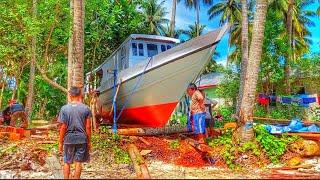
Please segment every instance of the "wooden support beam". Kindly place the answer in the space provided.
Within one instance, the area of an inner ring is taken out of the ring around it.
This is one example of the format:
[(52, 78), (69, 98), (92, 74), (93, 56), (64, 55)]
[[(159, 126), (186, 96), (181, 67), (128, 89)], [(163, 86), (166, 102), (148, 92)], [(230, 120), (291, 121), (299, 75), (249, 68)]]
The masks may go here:
[(150, 179), (149, 170), (148, 172), (147, 166), (144, 160), (144, 159), (140, 153), (138, 149), (134, 144), (130, 144), (128, 147), (128, 151), (131, 159), (134, 166), (134, 167), (136, 174), (137, 178)]
[[(269, 124), (276, 124), (287, 125), (292, 121), (288, 119), (276, 119), (272, 118), (258, 117), (252, 117), (252, 120), (253, 118), (255, 122), (262, 122), (258, 120), (263, 120), (264, 123)], [(312, 121), (302, 120), (303, 124), (307, 126), (310, 125), (314, 124), (320, 126), (320, 122), (310, 122)]]
[[(126, 128), (118, 129), (118, 134), (121, 135), (137, 136), (152, 135), (161, 135), (172, 134), (181, 133), (185, 133), (189, 132), (187, 128), (183, 126), (179, 127), (173, 127), (155, 128)], [(111, 133), (111, 130), (110, 131)]]

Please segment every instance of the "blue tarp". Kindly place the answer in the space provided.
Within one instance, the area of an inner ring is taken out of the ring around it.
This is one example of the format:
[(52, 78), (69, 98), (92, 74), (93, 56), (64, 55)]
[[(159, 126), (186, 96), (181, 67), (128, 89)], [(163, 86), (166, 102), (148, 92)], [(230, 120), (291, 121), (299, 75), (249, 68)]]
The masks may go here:
[(304, 128), (302, 121), (299, 119), (295, 118), (294, 120), (293, 118), (288, 126), (274, 125), (265, 125), (265, 127), (269, 133), (274, 134), (279, 134), (289, 132), (320, 132), (320, 128), (316, 125), (314, 124), (309, 126), (305, 126)]

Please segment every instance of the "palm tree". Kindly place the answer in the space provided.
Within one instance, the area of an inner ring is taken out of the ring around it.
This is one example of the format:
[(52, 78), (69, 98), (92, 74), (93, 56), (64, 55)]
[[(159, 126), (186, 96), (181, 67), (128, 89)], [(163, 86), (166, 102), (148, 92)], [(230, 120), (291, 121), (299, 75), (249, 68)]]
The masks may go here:
[(310, 0), (309, 1), (305, 1), (301, 3), (297, 3), (296, 7), (294, 10), (293, 22), (292, 39), (292, 60), (295, 61), (297, 56), (298, 57), (299, 57), (306, 53), (309, 49), (310, 48), (310, 44), (312, 44), (312, 40), (307, 37), (311, 37), (311, 33), (308, 29), (307, 27), (314, 27), (315, 23), (311, 20), (311, 18), (316, 16), (316, 13), (310, 10), (306, 10), (304, 7), (313, 2)]
[[(35, 34), (32, 38), (32, 58), (30, 64), (29, 80), (28, 85), (28, 94), (26, 104), (26, 110), (28, 121), (30, 121), (32, 112), (32, 108), (34, 92), (34, 85), (35, 73), (36, 51), (36, 39)], [(33, 14), (33, 18), (37, 17), (36, 16), (37, 2), (37, 0), (33, 0), (32, 7)]]
[(180, 32), (188, 37), (188, 39), (190, 39), (194, 38), (198, 36), (198, 32), (200, 36), (202, 33), (203, 35), (203, 31), (206, 26), (205, 25), (197, 24), (197, 23), (196, 21), (193, 25), (189, 25), (188, 28), (188, 30), (182, 30), (182, 32)]
[(171, 19), (170, 24), (170, 28), (169, 32), (170, 32), (168, 37), (174, 37), (175, 23), (176, 12), (177, 0), (173, 0), (172, 3), (173, 3), (172, 6)]
[[(209, 19), (212, 19), (218, 16), (221, 16), (219, 24), (220, 24), (220, 26), (226, 23), (227, 21), (231, 26), (229, 32), (230, 35), (228, 44), (229, 46), (236, 45), (237, 48), (242, 46), (241, 45), (241, 17), (241, 13), (239, 0), (227, 0), (223, 1), (220, 1), (212, 6), (208, 11)], [(229, 57), (232, 57), (230, 56), (232, 55), (228, 56), (227, 60), (229, 63)]]
[[(308, 39), (305, 38), (311, 33), (307, 29), (308, 26), (314, 26), (314, 24), (310, 18), (316, 15), (316, 13), (309, 10), (305, 10), (305, 7), (313, 2), (313, 0), (298, 1), (290, 0), (287, 1), (283, 0), (276, 0), (278, 1), (273, 1), (271, 5), (273, 9), (274, 9), (283, 13), (283, 17), (286, 28), (287, 43), (289, 48), (286, 55), (285, 60), (285, 64), (284, 68), (285, 72), (285, 77), (284, 79), (286, 87), (286, 93), (290, 95), (290, 80), (289, 82), (290, 76), (290, 61), (294, 61), (295, 57), (302, 52), (308, 48)], [(300, 46), (299, 50), (296, 47), (297, 45)], [(304, 47), (301, 46), (304, 45)]]
[(241, 0), (241, 6), (242, 4), (241, 10), (242, 14), (241, 27), (241, 47), (242, 55), (241, 53), (242, 58), (241, 63), (241, 71), (240, 80), (241, 78), (240, 85), (238, 99), (236, 107), (236, 111), (239, 116), (240, 107), (242, 102), (243, 96), (244, 84), (246, 80), (246, 76), (247, 72), (246, 73), (249, 55), (249, 40), (248, 15), (247, 0)]
[[(241, 113), (240, 114), (240, 118), (242, 122), (247, 122), (252, 120), (253, 112), (255, 101), (255, 97), (258, 78), (260, 64), (262, 53), (262, 48), (264, 37), (264, 33), (266, 17), (268, 6), (268, 0), (256, 0), (256, 11), (254, 16), (253, 27), (252, 40), (250, 45), (249, 56), (249, 60), (247, 64), (246, 70), (246, 76), (251, 78), (246, 78), (246, 82), (244, 83), (243, 98), (240, 108)], [(249, 140), (252, 136), (249, 138), (245, 140)]]
[[(189, 8), (190, 9), (195, 9), (196, 11), (196, 24), (200, 24), (200, 12), (201, 0), (183, 0), (185, 4), (185, 6)], [(203, 4), (206, 5), (212, 5), (213, 1), (214, 0), (202, 0)], [(196, 35), (199, 36), (200, 34), (200, 29), (196, 29)], [(182, 0), (178, 0), (179, 3)], [(196, 26), (199, 28), (200, 28), (200, 26)]]
[(158, 4), (158, 1), (156, 0), (146, 0), (142, 5), (142, 14), (145, 20), (146, 27), (148, 28), (148, 32), (151, 34), (155, 34), (160, 35), (164, 30), (164, 26), (162, 26), (170, 21), (164, 17), (169, 12), (166, 12), (164, 5), (165, 0)]
[(173, 32), (171, 32), (172, 28), (171, 30), (171, 25), (170, 25), (167, 23), (163, 28), (163, 30), (161, 34), (162, 35), (168, 37), (172, 37), (178, 39), (179, 39), (180, 35), (182, 34), (183, 30), (177, 29), (173, 30)]
[[(84, 3), (85, 0), (71, 0), (71, 7), (73, 23), (73, 27), (72, 31), (71, 42), (69, 40), (69, 48), (71, 51), (68, 55), (68, 71), (72, 69), (72, 73), (68, 72), (68, 75), (70, 75), (70, 79), (69, 78), (67, 79), (72, 81), (70, 82), (72, 83), (68, 82), (69, 87), (70, 85), (78, 87), (83, 88), (84, 84), (84, 6), (85, 8)], [(71, 43), (71, 47), (70, 49), (70, 45)]]
[(210, 20), (220, 15), (221, 15), (220, 22), (220, 26), (226, 23), (227, 22), (231, 24), (238, 23), (240, 22), (241, 15), (240, 6), (238, 0), (227, 0), (223, 1), (220, 1), (212, 6), (208, 11), (209, 18)]

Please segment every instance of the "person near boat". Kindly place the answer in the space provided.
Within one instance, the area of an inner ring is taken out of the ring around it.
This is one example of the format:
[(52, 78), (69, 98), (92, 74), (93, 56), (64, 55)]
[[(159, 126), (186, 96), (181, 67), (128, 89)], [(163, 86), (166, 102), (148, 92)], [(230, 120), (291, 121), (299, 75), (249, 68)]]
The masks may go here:
[(91, 116), (91, 112), (88, 106), (82, 103), (82, 92), (80, 88), (76, 87), (71, 87), (69, 91), (70, 102), (66, 105), (62, 107), (59, 114), (58, 121), (60, 123), (59, 152), (62, 153), (63, 151), (64, 163), (64, 178), (69, 180), (70, 172), (70, 164), (75, 163), (75, 172), (73, 178), (78, 179), (80, 178), (82, 166), (82, 163), (89, 161), (89, 152), (91, 149), (91, 122), (90, 120)]
[(204, 98), (204, 102), (206, 115), (205, 116), (206, 132), (206, 137), (212, 136), (214, 134), (214, 130), (215, 120), (212, 113), (213, 109), (218, 103), (218, 102), (207, 97), (208, 96), (204, 93), (203, 92)]
[(204, 101), (205, 100), (203, 94), (198, 90), (197, 86), (193, 83), (190, 83), (187, 89), (187, 94), (191, 97), (190, 110), (190, 115), (189, 119), (192, 123), (192, 129), (199, 143), (204, 143), (204, 138), (206, 133), (205, 118), (206, 115)]

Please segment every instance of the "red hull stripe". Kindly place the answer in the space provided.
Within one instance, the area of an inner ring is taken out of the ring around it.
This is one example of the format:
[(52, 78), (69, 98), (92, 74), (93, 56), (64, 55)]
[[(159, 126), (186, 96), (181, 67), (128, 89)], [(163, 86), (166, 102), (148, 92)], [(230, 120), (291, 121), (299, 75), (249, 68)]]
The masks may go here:
[(134, 108), (128, 108), (124, 110), (122, 114), (118, 123), (121, 124), (128, 124), (140, 126), (151, 127), (163, 127), (168, 121), (171, 115), (177, 104), (177, 102), (172, 102), (174, 103), (169, 103), (157, 105), (153, 105)]

